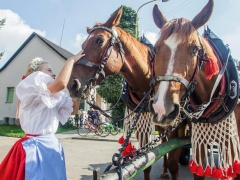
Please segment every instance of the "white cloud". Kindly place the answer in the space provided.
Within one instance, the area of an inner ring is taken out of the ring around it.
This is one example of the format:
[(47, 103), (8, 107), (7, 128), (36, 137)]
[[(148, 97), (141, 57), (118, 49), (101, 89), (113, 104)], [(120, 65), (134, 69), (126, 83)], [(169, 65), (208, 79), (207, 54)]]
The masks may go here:
[(158, 39), (159, 37), (159, 35), (153, 32), (148, 32), (150, 31), (144, 33), (144, 34), (147, 39), (154, 45)]
[(41, 31), (36, 29), (31, 28), (24, 20), (22, 20), (20, 16), (10, 10), (6, 10), (0, 9), (0, 19), (6, 18), (6, 22), (4, 26), (0, 29), (0, 52), (4, 52), (4, 55), (0, 61), (0, 67), (4, 64), (5, 64), (7, 60), (11, 57), (24, 42), (31, 34), (33, 32), (35, 32), (44, 37), (46, 35), (45, 31)]
[(78, 50), (81, 49), (82, 45), (83, 42), (87, 39), (88, 35), (86, 34), (78, 33), (75, 38), (74, 47), (78, 49)]

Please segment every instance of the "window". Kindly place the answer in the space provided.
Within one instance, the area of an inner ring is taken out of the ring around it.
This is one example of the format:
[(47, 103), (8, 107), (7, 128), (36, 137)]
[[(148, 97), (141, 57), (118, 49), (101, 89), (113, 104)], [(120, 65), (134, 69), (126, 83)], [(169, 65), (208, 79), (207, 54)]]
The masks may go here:
[(7, 101), (6, 102), (12, 103), (13, 101), (14, 91), (14, 87), (7, 87)]

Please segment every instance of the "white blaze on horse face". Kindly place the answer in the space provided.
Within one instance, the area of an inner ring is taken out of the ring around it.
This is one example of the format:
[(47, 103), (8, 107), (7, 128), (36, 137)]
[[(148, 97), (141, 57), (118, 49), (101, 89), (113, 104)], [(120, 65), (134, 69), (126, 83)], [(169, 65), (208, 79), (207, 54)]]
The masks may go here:
[[(153, 105), (153, 108), (156, 114), (158, 114), (158, 121), (160, 121), (162, 117), (166, 112), (165, 106), (163, 105), (166, 105), (166, 95), (167, 91), (169, 88), (169, 82), (165, 81), (161, 81), (159, 86), (158, 91), (156, 95), (155, 99), (157, 99)], [(180, 40), (176, 38), (176, 34), (173, 34), (165, 40), (164, 43), (166, 45), (170, 48), (171, 52), (170, 60), (167, 62), (169, 62), (166, 74), (164, 75), (172, 75), (174, 66), (175, 58), (175, 54), (178, 46), (181, 42)], [(171, 109), (172, 111), (174, 107), (171, 107)], [(169, 111), (168, 113), (170, 113)]]

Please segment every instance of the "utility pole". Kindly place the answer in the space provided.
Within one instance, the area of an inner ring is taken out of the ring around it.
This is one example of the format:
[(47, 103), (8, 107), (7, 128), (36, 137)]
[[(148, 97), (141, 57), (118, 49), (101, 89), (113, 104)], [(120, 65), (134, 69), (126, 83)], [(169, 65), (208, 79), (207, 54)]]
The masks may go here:
[(60, 46), (61, 48), (61, 43), (63, 34), (65, 22), (65, 18), (63, 24), (62, 32), (60, 40)]

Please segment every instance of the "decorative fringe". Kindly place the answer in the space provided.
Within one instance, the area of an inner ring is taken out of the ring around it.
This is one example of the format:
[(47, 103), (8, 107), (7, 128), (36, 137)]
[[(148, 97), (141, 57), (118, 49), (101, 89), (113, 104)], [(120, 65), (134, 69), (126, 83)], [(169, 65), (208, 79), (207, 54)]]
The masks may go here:
[[(152, 116), (150, 112), (143, 112), (140, 117), (134, 129), (136, 138), (138, 141), (139, 142), (135, 144), (135, 147), (140, 148), (138, 147), (142, 147), (146, 144), (149, 143), (152, 139), (152, 138), (155, 138), (155, 126), (152, 122), (151, 120)], [(124, 120), (124, 130), (123, 137), (126, 137), (128, 132), (132, 126), (134, 121), (136, 117), (136, 113), (133, 113), (130, 117)], [(125, 111), (125, 116), (127, 116), (132, 112), (131, 110), (126, 108)], [(152, 136), (152, 135), (153, 131), (154, 133), (153, 137)], [(131, 141), (133, 137), (131, 137), (130, 141)]]
[[(240, 146), (237, 128), (235, 116), (234, 111), (229, 117), (220, 122), (216, 124), (197, 123), (197, 124), (192, 123), (192, 137), (191, 141), (192, 145), (192, 160), (190, 161), (188, 166), (191, 172), (196, 174), (199, 176), (205, 176), (218, 179), (222, 179), (226, 180), (228, 179), (235, 178), (237, 174), (240, 174)], [(218, 158), (218, 166), (215, 165), (213, 152), (214, 148), (217, 148), (218, 152), (217, 154)], [(197, 151), (199, 155), (200, 154), (204, 153), (206, 158), (205, 157), (205, 162), (202, 162), (200, 157), (196, 157)], [(210, 151), (210, 155), (208, 158), (208, 148)], [(203, 153), (201, 149), (205, 150)]]
[(206, 77), (206, 79), (211, 79), (213, 75), (215, 75), (219, 73), (219, 69), (218, 65), (216, 61), (214, 61), (214, 59), (208, 56), (205, 58), (209, 61), (207, 62), (206, 63), (205, 71)]

